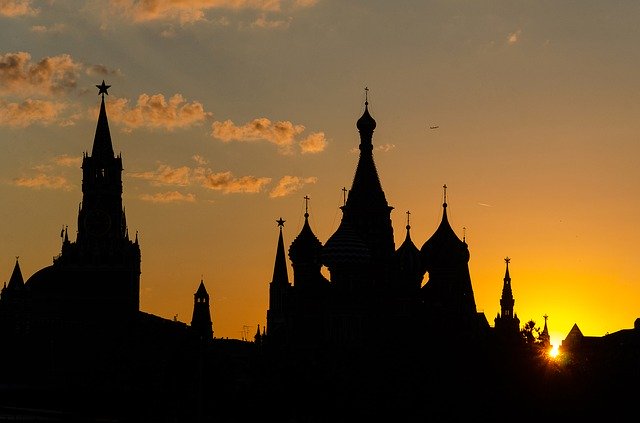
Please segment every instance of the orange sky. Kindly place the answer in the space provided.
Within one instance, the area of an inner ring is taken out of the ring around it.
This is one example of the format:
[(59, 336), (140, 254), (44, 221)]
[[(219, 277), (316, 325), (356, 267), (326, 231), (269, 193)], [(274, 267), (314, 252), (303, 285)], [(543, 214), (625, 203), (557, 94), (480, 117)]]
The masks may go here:
[(635, 2), (469, 2), (447, 1), (409, 2), (399, 9), (393, 2), (264, 0), (224, 7), (225, 2), (157, 1), (155, 10), (138, 1), (62, 2), (15, 0), (0, 4), (0, 139), (3, 146), (0, 171), (1, 218), (0, 268), (8, 279), (18, 254), (25, 277), (50, 264), (60, 249), (59, 229), (65, 224), (75, 234), (81, 177), (79, 157), (91, 147), (99, 98), (94, 86), (104, 79), (112, 85), (106, 102), (115, 150), (123, 153), (125, 203), (130, 232), (139, 231), (142, 254), (141, 306), (144, 311), (189, 322), (194, 293), (202, 276), (212, 298), (215, 336), (238, 338), (264, 324), (277, 237), (276, 218), (285, 218), (285, 242), (289, 245), (302, 227), (305, 194), (310, 196), (311, 226), (323, 243), (339, 225), (343, 186), (350, 187), (357, 159), (358, 134), (354, 123), (363, 111), (364, 87), (369, 86), (370, 110), (378, 124), (374, 137), (376, 163), (392, 212), (397, 247), (404, 240), (407, 210), (411, 211), (412, 238), (419, 248), (434, 231), (441, 217), (442, 185), (447, 183), (450, 222), (461, 238), (464, 226), (471, 254), (470, 269), (478, 309), (484, 311), (491, 324), (499, 308), (505, 257), (509, 256), (516, 311), (522, 322), (532, 319), (541, 325), (546, 313), (552, 338), (558, 343), (576, 322), (585, 334), (597, 336), (632, 326), (639, 314), (640, 288), (635, 263), (640, 208), (638, 156), (640, 95), (637, 73), (640, 6)]

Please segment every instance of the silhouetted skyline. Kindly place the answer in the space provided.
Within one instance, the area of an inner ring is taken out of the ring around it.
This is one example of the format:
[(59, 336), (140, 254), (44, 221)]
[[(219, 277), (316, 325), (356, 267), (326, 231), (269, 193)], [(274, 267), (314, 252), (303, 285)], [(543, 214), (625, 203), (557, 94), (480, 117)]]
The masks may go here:
[(439, 225), (442, 185), (447, 183), (453, 229), (468, 239), (476, 305), (491, 321), (500, 309), (505, 257), (510, 256), (517, 316), (541, 324), (546, 313), (553, 341), (561, 341), (576, 322), (585, 334), (599, 336), (633, 325), (640, 293), (634, 263), (638, 213), (637, 122), (637, 7), (632, 1), (609, 5), (594, 1), (582, 2), (578, 13), (573, 5), (513, 5), (508, 2), (465, 5), (417, 3), (407, 7), (371, 2), (336, 4), (324, 1), (252, 3), (252, 8), (204, 8), (195, 3), (176, 10), (163, 1), (152, 11), (139, 2), (108, 3), (24, 1), (0, 8), (3, 49), (0, 53), (0, 134), (5, 145), (0, 174), (0, 194), (4, 200), (0, 269), (7, 281), (18, 255), (25, 278), (49, 264), (61, 248), (60, 228), (77, 231), (77, 205), (81, 198), (81, 159), (100, 107), (93, 85), (104, 79), (111, 87), (106, 97), (115, 153), (124, 152), (125, 206), (132, 236), (137, 230), (142, 249), (141, 310), (189, 323), (192, 315), (194, 283), (204, 278), (209, 293), (216, 336), (240, 338), (246, 327), (264, 326), (277, 217), (285, 218), (284, 241), (288, 246), (304, 224), (305, 194), (315, 232), (323, 244), (338, 227), (344, 187), (352, 181), (358, 141), (354, 122), (360, 115), (367, 85), (370, 108), (378, 122), (376, 162), (392, 212), (396, 249), (403, 240), (407, 209), (411, 212), (412, 240), (421, 246)]

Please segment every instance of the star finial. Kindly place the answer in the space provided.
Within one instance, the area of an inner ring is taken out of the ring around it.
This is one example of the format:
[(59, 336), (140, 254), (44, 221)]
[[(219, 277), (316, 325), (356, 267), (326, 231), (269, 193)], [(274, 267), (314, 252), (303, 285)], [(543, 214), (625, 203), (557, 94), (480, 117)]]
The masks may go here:
[(505, 258), (505, 263), (508, 265), (509, 264), (511, 259), (508, 257)]
[(284, 221), (281, 217), (277, 220), (276, 221), (278, 225), (278, 227), (282, 228), (284, 226), (285, 220)]
[(110, 85), (106, 85), (104, 80), (103, 79), (102, 84), (96, 86), (99, 90), (99, 91), (98, 95), (102, 95), (103, 99), (105, 94), (108, 95), (108, 94), (107, 90), (111, 87)]

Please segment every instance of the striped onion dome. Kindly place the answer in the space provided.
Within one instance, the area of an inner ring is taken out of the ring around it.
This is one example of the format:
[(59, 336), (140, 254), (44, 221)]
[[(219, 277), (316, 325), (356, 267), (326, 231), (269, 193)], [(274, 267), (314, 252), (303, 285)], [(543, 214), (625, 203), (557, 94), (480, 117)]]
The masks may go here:
[(329, 239), (324, 246), (322, 254), (323, 263), (329, 267), (342, 264), (361, 264), (370, 262), (371, 258), (371, 254), (369, 249), (365, 243), (348, 223), (343, 220), (337, 230)]

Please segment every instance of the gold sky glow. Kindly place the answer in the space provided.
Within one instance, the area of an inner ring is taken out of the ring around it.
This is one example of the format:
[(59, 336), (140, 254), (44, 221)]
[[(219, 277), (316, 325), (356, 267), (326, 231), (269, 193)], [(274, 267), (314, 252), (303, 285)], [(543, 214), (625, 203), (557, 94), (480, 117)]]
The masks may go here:
[(484, 312), (491, 326), (498, 311), (506, 256), (511, 257), (510, 271), (518, 318), (543, 326), (546, 313), (553, 344), (561, 342), (575, 322), (585, 335), (599, 336), (632, 326), (639, 314), (640, 286), (636, 264), (640, 209), (640, 169), (636, 164), (640, 146), (640, 84), (637, 73), (640, 6), (631, 1), (540, 4), (533, 1), (416, 2), (401, 8), (391, 2), (240, 2), (184, 1), (179, 11), (166, 2), (151, 12), (140, 2), (62, 2), (24, 1), (21, 8), (0, 7), (0, 180), (1, 216), (0, 273), (8, 281), (17, 255), (25, 278), (51, 263), (61, 249), (60, 228), (66, 225), (74, 239), (82, 175), (77, 159), (91, 148), (99, 99), (93, 87), (104, 79), (111, 86), (106, 102), (114, 148), (123, 158), (124, 201), (130, 233), (138, 232), (142, 251), (141, 308), (150, 313), (190, 323), (194, 292), (202, 277), (210, 294), (215, 337), (238, 338), (264, 324), (278, 232), (275, 220), (285, 218), (284, 237), (287, 248), (303, 226), (304, 196), (309, 195), (310, 224), (323, 244), (339, 226), (343, 187), (350, 188), (357, 160), (358, 135), (355, 123), (364, 109), (364, 87), (369, 86), (369, 110), (378, 123), (373, 137), (376, 164), (392, 213), (397, 248), (405, 238), (406, 211), (411, 210), (411, 238), (419, 248), (435, 231), (442, 215), (442, 184), (448, 184), (449, 221), (460, 238), (465, 228), (471, 256), (469, 266), (478, 310)]

